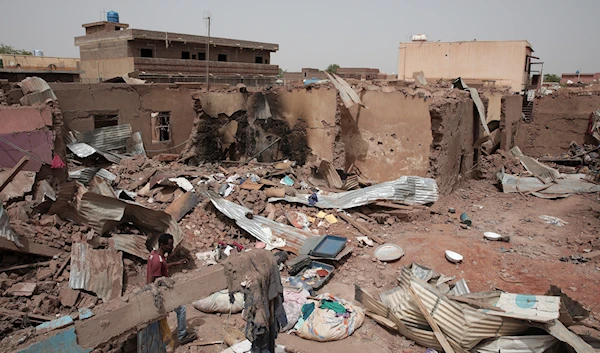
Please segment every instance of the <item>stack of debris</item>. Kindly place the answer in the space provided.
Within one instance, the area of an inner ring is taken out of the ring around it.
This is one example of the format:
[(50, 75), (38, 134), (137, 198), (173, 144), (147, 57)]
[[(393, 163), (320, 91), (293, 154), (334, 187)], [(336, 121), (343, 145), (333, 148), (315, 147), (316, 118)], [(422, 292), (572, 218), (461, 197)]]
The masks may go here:
[[(382, 325), (397, 332), (423, 346), (442, 349), (446, 352), (489, 352), (508, 351), (517, 347), (529, 352), (543, 352), (562, 343), (580, 353), (594, 352), (594, 348), (565, 326), (579, 325), (590, 314), (581, 305), (569, 298), (556, 287), (551, 288), (547, 296), (516, 294), (497, 291), (489, 293), (470, 293), (463, 279), (456, 283), (451, 290), (448, 284), (455, 278), (435, 273), (429, 268), (414, 263), (409, 267), (403, 267), (398, 287), (379, 295), (380, 301), (356, 285), (355, 299), (367, 308), (367, 315)], [(563, 346), (559, 351), (567, 351)]]

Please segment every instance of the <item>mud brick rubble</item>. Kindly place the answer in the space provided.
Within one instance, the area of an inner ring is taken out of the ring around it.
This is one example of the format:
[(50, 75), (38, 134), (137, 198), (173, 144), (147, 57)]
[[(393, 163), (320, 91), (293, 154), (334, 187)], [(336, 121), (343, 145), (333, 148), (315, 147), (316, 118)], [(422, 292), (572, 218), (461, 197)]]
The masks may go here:
[[(3, 200), (2, 225), (2, 268), (0, 272), (0, 329), (1, 345), (10, 349), (40, 340), (37, 325), (67, 316), (79, 321), (83, 309), (106, 312), (116, 303), (126, 302), (135, 296), (145, 275), (146, 256), (160, 233), (169, 232), (175, 235), (177, 246), (172, 258), (185, 259), (201, 269), (206, 264), (195, 255), (232, 245), (248, 249), (268, 246), (217, 207), (224, 200), (248, 209), (245, 219), (272, 221), (295, 230), (300, 238), (315, 235), (337, 235), (347, 238), (346, 253), (334, 261), (341, 278), (353, 277), (366, 280), (362, 271), (353, 268), (353, 263), (365, 258), (380, 271), (389, 265), (371, 256), (370, 246), (386, 243), (386, 231), (398, 223), (415, 224), (447, 214), (437, 203), (437, 186), (433, 179), (402, 180), (409, 196), (404, 200), (388, 195), (379, 199), (373, 197), (361, 204), (358, 197), (346, 201), (351, 207), (315, 207), (303, 203), (302, 195), (319, 193), (319, 202), (343, 202), (326, 196), (381, 186), (363, 178), (356, 167), (346, 171), (336, 170), (328, 161), (312, 159), (301, 165), (289, 160), (260, 164), (256, 159), (191, 165), (193, 145), (181, 154), (161, 154), (151, 158), (136, 149), (105, 151), (98, 149), (82, 158), (74, 146), (86, 139), (77, 133), (64, 131), (65, 144), (57, 143), (55, 152), (65, 164), (41, 169), (30, 188), (22, 186), (17, 178), (12, 183), (18, 194)], [(400, 286), (377, 297), (357, 285), (355, 299), (366, 308), (368, 316), (377, 323), (421, 345), (469, 352), (480, 340), (519, 335), (533, 327), (549, 333), (579, 352), (588, 352), (590, 346), (580, 336), (564, 328), (563, 314), (580, 327), (598, 328), (593, 315), (557, 288), (550, 295), (563, 298), (568, 307), (561, 309), (561, 319), (549, 319), (542, 323), (519, 312), (509, 312), (509, 306), (498, 309), (476, 293), (471, 293), (461, 279), (437, 273), (432, 269), (415, 263), (398, 271)], [(545, 176), (515, 150), (496, 150), (482, 157), (474, 174), (487, 183), (502, 184), (501, 170), (511, 177)], [(598, 182), (599, 153), (594, 145), (580, 146), (574, 144), (562, 156), (549, 156), (544, 168), (555, 167), (562, 174), (587, 174), (589, 182)], [(130, 333), (95, 348), (94, 352), (123, 352), (136, 333)], [(440, 339), (438, 325), (432, 325), (428, 307), (439, 304), (446, 338)], [(37, 105), (51, 109), (55, 126), (61, 126), (61, 111), (56, 101), (50, 100)], [(296, 259), (302, 244), (289, 240), (285, 246), (291, 262)], [(587, 243), (591, 255), (600, 250), (600, 245), (595, 238)], [(376, 89), (359, 83), (355, 89)], [(463, 339), (469, 329), (478, 334)], [(538, 196), (543, 190), (533, 189), (529, 193)], [(383, 281), (376, 280), (376, 288), (384, 287)], [(445, 88), (449, 83), (439, 82), (436, 87)], [(272, 239), (286, 236), (283, 230)], [(524, 198), (529, 192), (517, 188)], [(279, 202), (268, 202), (275, 195)], [(488, 311), (506, 314), (493, 316)]]

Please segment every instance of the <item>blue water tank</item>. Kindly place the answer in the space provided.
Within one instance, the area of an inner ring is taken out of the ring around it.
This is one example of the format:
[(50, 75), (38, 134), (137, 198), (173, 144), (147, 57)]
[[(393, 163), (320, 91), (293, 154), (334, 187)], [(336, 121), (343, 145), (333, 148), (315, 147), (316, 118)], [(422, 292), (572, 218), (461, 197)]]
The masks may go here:
[(119, 15), (117, 12), (113, 11), (109, 11), (107, 14), (107, 21), (110, 22), (119, 23)]

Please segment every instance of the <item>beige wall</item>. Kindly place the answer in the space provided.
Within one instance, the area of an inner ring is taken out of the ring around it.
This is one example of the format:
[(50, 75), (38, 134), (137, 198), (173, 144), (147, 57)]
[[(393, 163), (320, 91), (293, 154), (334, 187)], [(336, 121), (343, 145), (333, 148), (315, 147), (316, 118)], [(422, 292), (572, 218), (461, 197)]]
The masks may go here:
[(94, 83), (130, 73), (134, 70), (133, 58), (118, 58), (116, 59), (88, 60), (82, 60), (80, 65), (83, 72), (81, 74), (81, 83)]
[(528, 43), (524, 41), (474, 41), (472, 42), (413, 42), (400, 44), (398, 74), (399, 79), (411, 79), (413, 72), (422, 71), (428, 79), (454, 79), (458, 77), (465, 79), (490, 80), (496, 80), (496, 86), (510, 86), (513, 92), (520, 92), (526, 78), (526, 56), (528, 52)]
[(420, 97), (407, 96), (402, 92), (394, 92), (390, 93), (367, 91), (361, 98), (367, 109), (354, 105), (348, 109), (341, 107), (342, 140), (344, 144), (346, 155), (346, 168), (353, 164), (366, 176), (371, 179), (380, 182), (392, 180), (404, 175), (426, 176), (429, 166), (430, 147), (432, 142), (431, 121), (429, 110), (429, 103)]

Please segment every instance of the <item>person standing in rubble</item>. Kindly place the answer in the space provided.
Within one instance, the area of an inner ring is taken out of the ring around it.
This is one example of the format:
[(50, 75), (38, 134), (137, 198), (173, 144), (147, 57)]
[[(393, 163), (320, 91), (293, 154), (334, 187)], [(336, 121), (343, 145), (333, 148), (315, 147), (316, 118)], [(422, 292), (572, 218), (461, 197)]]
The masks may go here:
[[(172, 235), (166, 233), (159, 236), (158, 241), (158, 249), (152, 251), (148, 257), (146, 283), (150, 284), (154, 282), (156, 278), (163, 277), (168, 277), (168, 271), (169, 267), (187, 263), (187, 260), (183, 260), (171, 263), (167, 263), (166, 259), (166, 255), (171, 253), (174, 248), (174, 240)], [(182, 305), (175, 309), (177, 317), (177, 338), (180, 344), (185, 344), (194, 341), (197, 337), (196, 333), (187, 331), (186, 316), (186, 309), (185, 305)]]

